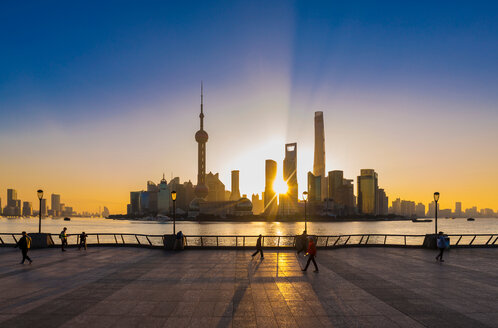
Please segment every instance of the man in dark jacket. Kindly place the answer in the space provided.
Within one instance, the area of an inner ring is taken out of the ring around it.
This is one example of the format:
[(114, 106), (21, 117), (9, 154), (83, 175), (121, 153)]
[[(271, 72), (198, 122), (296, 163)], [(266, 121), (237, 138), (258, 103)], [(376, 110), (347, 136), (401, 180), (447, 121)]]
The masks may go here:
[(60, 240), (61, 238), (61, 250), (64, 251), (65, 251), (65, 245), (66, 247), (68, 246), (67, 239), (67, 229), (65, 226), (59, 235)]
[(22, 232), (22, 236), (19, 240), (17, 244), (20, 249), (21, 249), (22, 255), (22, 260), (21, 264), (25, 264), (24, 263), (26, 259), (28, 260), (31, 265), (32, 261), (27, 254), (29, 249), (31, 245), (31, 238), (27, 235), (25, 231)]
[(261, 259), (265, 259), (264, 258), (262, 247), (262, 235), (260, 234), (257, 241), (256, 246), (256, 252), (252, 254), (252, 257), (254, 257), (259, 251), (261, 255)]

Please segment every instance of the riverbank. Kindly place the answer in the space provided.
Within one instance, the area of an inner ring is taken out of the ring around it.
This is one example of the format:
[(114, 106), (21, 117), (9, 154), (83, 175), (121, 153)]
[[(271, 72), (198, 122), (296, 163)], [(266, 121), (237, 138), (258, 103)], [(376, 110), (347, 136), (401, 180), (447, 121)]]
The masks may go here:
[[(277, 222), (288, 223), (303, 222), (304, 218), (300, 216), (298, 217), (269, 217), (257, 215), (249, 216), (225, 217), (203, 215), (195, 218), (183, 217), (176, 217), (175, 221), (182, 222), (222, 222), (227, 223), (246, 222)], [(413, 219), (408, 217), (393, 215), (389, 215), (387, 216), (354, 216), (340, 217), (318, 216), (308, 217), (307, 222), (365, 222), (388, 221), (408, 221)], [(145, 221), (168, 222), (173, 220), (172, 218), (163, 216), (157, 217), (150, 216), (140, 217), (117, 215), (111, 215), (106, 219), (121, 220)]]

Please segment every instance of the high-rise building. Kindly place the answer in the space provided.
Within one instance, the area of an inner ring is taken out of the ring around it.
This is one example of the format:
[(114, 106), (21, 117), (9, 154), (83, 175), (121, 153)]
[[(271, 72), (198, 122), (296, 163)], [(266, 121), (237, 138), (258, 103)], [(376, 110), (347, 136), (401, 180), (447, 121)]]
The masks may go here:
[[(104, 207), (104, 208), (101, 214), (103, 215), (101, 216), (105, 218), (109, 217), (110, 213), (109, 209), (105, 206)], [(72, 208), (71, 209), (72, 211)]]
[(264, 208), (264, 200), (262, 199), (260, 199), (259, 194), (252, 194), (252, 203), (253, 207), (252, 210), (254, 215), (258, 215), (262, 213)]
[(24, 216), (32, 216), (32, 203), (30, 202), (25, 201), (24, 203), (23, 201), (23, 205), (22, 214)]
[(297, 170), (297, 143), (291, 143), (285, 145), (285, 157), (283, 163), (283, 178), (286, 182), (288, 187), (288, 191), (289, 199), (297, 204), (298, 198), (298, 193)]
[(314, 203), (321, 202), (322, 197), (321, 196), (321, 187), (322, 177), (320, 176), (315, 176), (312, 172), (308, 172), (308, 201), (311, 203), (309, 204)]
[(157, 185), (153, 182), (148, 180), (147, 185), (147, 191), (149, 195), (149, 205), (148, 210), (149, 208), (149, 213), (153, 214), (157, 214), (158, 210), (158, 195), (159, 189)]
[(328, 176), (328, 198), (331, 198), (334, 202), (339, 204), (343, 203), (343, 189), (344, 184), (343, 171), (337, 170), (333, 170), (335, 171), (329, 171)]
[[(435, 202), (433, 201), (429, 204), (428, 209), (427, 216), (430, 217), (434, 217), (435, 215)], [(440, 210), (439, 204), (438, 202), (438, 214)]]
[(7, 206), (11, 207), (15, 207), (16, 205), (17, 195), (17, 191), (14, 189), (7, 189)]
[(208, 191), (207, 201), (224, 201), (225, 199), (225, 186), (221, 181), (219, 178), (219, 173), (214, 174), (210, 171), (206, 176), (206, 184), (208, 188), (209, 192)]
[(425, 205), (422, 203), (418, 203), (415, 208), (415, 213), (417, 217), (425, 217)]
[(149, 192), (143, 190), (139, 192), (140, 198), (140, 214), (149, 214), (150, 212), (150, 196)]
[[(231, 182), (232, 186), (231, 187), (231, 191), (230, 200), (235, 201), (239, 200), (241, 197), (240, 198), (239, 181), (239, 171), (237, 170), (233, 170), (231, 173)], [(253, 210), (254, 208), (254, 201), (253, 203)]]
[(411, 201), (402, 200), (401, 203), (401, 214), (402, 216), (411, 217), (415, 215), (415, 202)]
[(163, 173), (163, 177), (159, 184), (158, 189), (159, 187), (158, 198), (158, 213), (164, 215), (169, 214), (170, 206), (171, 193), (168, 186), (168, 185)]
[(271, 215), (275, 215), (277, 211), (277, 196), (274, 189), (274, 185), (277, 173), (277, 163), (274, 161), (269, 159), (265, 161), (265, 180), (264, 203), (264, 210), (265, 214)]
[(41, 199), (40, 204), (40, 209), (42, 217), (46, 217), (48, 214), (47, 200), (45, 199)]
[(389, 208), (388, 207), (388, 198), (386, 194), (384, 189), (380, 189), (379, 187), (377, 197), (377, 211), (378, 215), (387, 215), (388, 213)]
[(201, 96), (200, 113), (199, 117), (200, 119), (200, 128), (195, 135), (195, 139), (198, 144), (198, 165), (197, 184), (195, 188), (195, 196), (201, 199), (208, 197), (209, 190), (206, 184), (206, 144), (208, 140), (208, 133), (204, 130), (203, 121), (204, 117), (203, 110), (203, 86), (201, 82)]
[(325, 139), (324, 128), (323, 111), (316, 111), (314, 119), (314, 129), (315, 133), (314, 150), (313, 175), (316, 177), (320, 176), (322, 181), (320, 182), (321, 186), (321, 193), (322, 200), (327, 197), (327, 183), (325, 173)]
[(359, 213), (364, 214), (374, 215), (378, 214), (377, 202), (378, 184), (378, 176), (376, 172), (372, 169), (361, 169), (360, 174), (357, 179), (358, 187), (358, 209)]
[(454, 211), (455, 216), (459, 216), (458, 217), (462, 216), (463, 212), (462, 214), (462, 203), (460, 202), (456, 202), (455, 205), (455, 213)]
[(51, 205), (52, 215), (55, 216), (59, 216), (61, 211), (60, 206), (60, 195), (58, 194), (52, 194), (51, 197)]
[(130, 202), (131, 212), (128, 214), (135, 215), (139, 215), (141, 212), (140, 196), (140, 192), (138, 191), (130, 192)]

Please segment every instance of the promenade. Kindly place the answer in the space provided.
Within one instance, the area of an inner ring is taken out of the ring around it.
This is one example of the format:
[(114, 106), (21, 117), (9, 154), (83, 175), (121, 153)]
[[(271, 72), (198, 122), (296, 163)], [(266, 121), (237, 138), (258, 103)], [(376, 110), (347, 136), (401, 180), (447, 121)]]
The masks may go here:
[(437, 252), (423, 249), (391, 248), (350, 248), (327, 250), (319, 250), (317, 261), (321, 271), (314, 274), (312, 265), (304, 274), (299, 266), (305, 264), (305, 258), (299, 259), (293, 251), (265, 251), (265, 260), (252, 259), (250, 250), (187, 250), (180, 252), (128, 247), (91, 247), (86, 252), (71, 248), (66, 252), (55, 249), (34, 250), (29, 252), (34, 264), (19, 265), (21, 255), (17, 248), (0, 248), (0, 327), (203, 327), (466, 327), (498, 327), (498, 250), (485, 248), (477, 249), (452, 249), (446, 256), (446, 262), (441, 264), (433, 261)]

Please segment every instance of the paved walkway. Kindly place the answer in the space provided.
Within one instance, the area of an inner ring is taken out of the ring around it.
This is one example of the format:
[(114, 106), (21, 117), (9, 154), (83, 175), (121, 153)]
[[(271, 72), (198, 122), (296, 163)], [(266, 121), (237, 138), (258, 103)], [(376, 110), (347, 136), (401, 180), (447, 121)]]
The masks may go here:
[(421, 249), (381, 248), (356, 248), (319, 251), (317, 260), (321, 272), (301, 272), (300, 265), (304, 265), (304, 259), (298, 259), (293, 251), (265, 251), (265, 260), (251, 259), (251, 251), (217, 250), (188, 250), (176, 253), (155, 249), (123, 248), (89, 248), (87, 252), (71, 249), (63, 253), (56, 249), (36, 250), (30, 252), (34, 264), (19, 265), (20, 251), (10, 248), (0, 248), (0, 327), (181, 327), (425, 327), (498, 327), (498, 249), (452, 249), (444, 264), (434, 262), (435, 252)]

